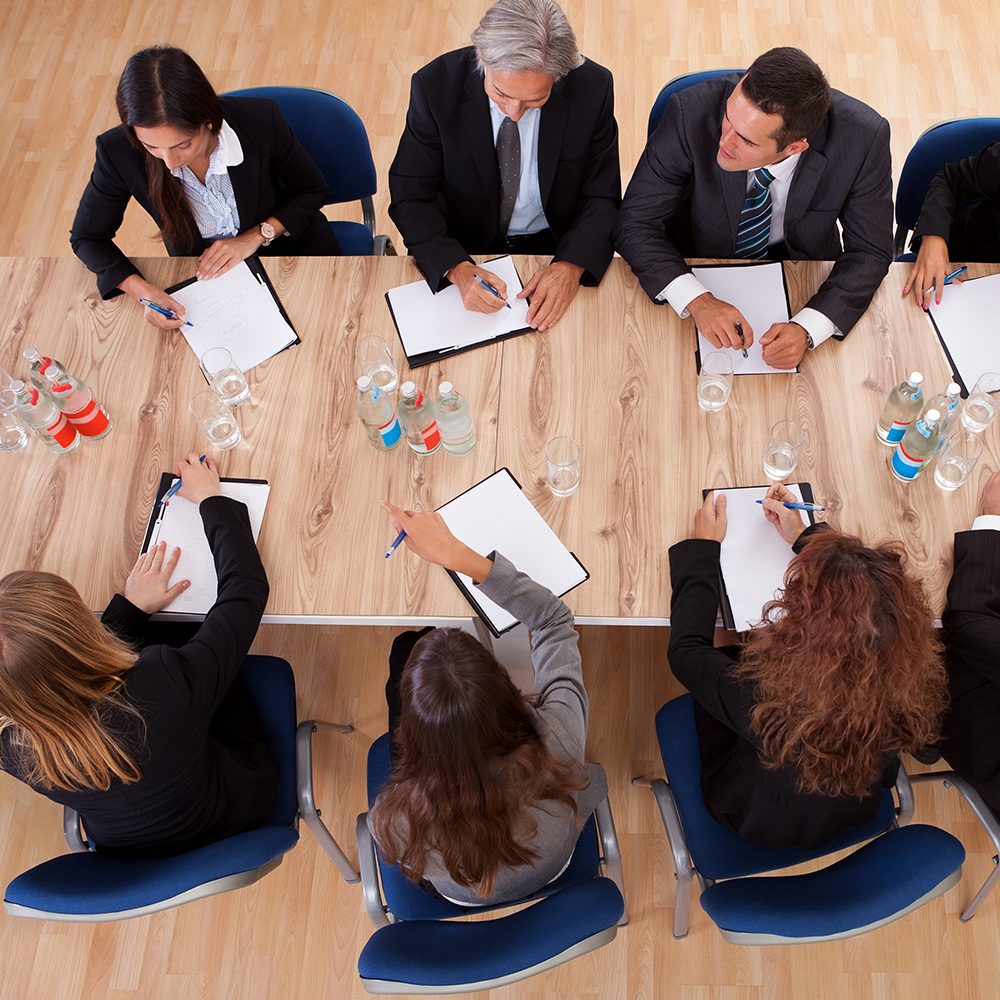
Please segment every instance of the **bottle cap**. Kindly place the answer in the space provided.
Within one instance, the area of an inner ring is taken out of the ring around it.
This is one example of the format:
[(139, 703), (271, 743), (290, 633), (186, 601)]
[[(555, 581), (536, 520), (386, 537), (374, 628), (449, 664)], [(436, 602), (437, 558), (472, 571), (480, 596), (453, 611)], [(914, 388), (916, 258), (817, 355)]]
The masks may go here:
[(924, 378), (921, 372), (913, 371), (909, 376), (907, 381), (914, 387), (922, 385)]
[(946, 387), (945, 394), (953, 397), (961, 395), (961, 388), (956, 382), (952, 382)]
[(21, 379), (17, 379), (10, 382), (10, 389), (16, 393), (22, 392), (25, 388), (25, 383)]
[(411, 381), (406, 381), (400, 386), (401, 395), (407, 397), (416, 395), (416, 389), (415, 384)]
[(28, 347), (23, 351), (23, 355), (29, 362), (32, 362), (38, 358), (38, 350), (34, 347)]
[(64, 377), (64, 373), (58, 365), (52, 362), (43, 370), (43, 372), (46, 378), (53, 383)]
[(451, 394), (455, 391), (453, 385), (450, 381), (444, 381), (439, 384), (439, 395), (443, 396)]
[(372, 383), (371, 376), (366, 374), (358, 377), (355, 383), (359, 391), (367, 391), (370, 387)]
[(940, 412), (936, 409), (930, 409), (925, 413), (924, 418), (925, 422), (935, 423), (940, 420)]

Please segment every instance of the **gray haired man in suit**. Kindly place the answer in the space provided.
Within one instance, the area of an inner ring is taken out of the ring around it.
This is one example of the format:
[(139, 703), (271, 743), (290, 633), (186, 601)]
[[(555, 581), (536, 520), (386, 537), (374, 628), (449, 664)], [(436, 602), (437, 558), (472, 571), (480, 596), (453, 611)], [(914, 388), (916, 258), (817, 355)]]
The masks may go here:
[(834, 268), (818, 290), (790, 322), (774, 324), (759, 337), (765, 362), (778, 369), (796, 366), (808, 351), (831, 337), (842, 339), (865, 312), (892, 259), (891, 167), (888, 122), (865, 104), (830, 88), (818, 64), (797, 48), (775, 48), (758, 57), (742, 77), (725, 75), (684, 89), (672, 97), (635, 170), (624, 199), (615, 233), (616, 250), (627, 260), (651, 299), (668, 302), (682, 316), (692, 315), (700, 331), (717, 347), (741, 347), (738, 323), (749, 345), (755, 333), (738, 309), (710, 294), (691, 272), (683, 257), (835, 260)]

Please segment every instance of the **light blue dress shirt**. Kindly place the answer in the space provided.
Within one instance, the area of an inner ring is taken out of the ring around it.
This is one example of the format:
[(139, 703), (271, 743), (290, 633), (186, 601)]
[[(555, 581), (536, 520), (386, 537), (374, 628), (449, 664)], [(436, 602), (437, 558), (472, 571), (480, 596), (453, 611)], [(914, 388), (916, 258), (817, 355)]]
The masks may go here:
[(217, 146), (211, 155), (204, 185), (188, 166), (172, 169), (171, 173), (180, 180), (200, 233), (204, 239), (209, 240), (237, 235), (240, 230), (240, 220), (234, 192), (227, 168), (243, 163), (243, 152), (239, 138), (227, 122), (223, 121), (219, 133)]
[[(520, 235), (538, 232), (549, 228), (541, 200), (538, 172), (538, 142), (541, 108), (526, 110), (517, 123), (519, 133), (521, 161), (519, 188), (508, 231), (508, 235)], [(502, 123), (507, 116), (493, 101), (489, 100), (494, 146)]]

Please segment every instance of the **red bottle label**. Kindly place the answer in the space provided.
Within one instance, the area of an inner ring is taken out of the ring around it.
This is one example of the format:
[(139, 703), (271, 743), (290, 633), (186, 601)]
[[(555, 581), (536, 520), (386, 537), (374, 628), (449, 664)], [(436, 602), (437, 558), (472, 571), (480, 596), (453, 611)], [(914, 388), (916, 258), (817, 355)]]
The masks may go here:
[(78, 431), (82, 436), (96, 436), (104, 432), (110, 423), (107, 416), (99, 407), (96, 401), (92, 399), (80, 409), (74, 412), (65, 411), (65, 415), (67, 419)]
[(77, 435), (77, 431), (67, 420), (64, 414), (60, 413), (56, 421), (45, 430), (64, 448), (70, 447), (76, 439)]
[(441, 442), (440, 433), (437, 423), (434, 421), (427, 427), (423, 429), (422, 433), (425, 444), (429, 450), (434, 450)]

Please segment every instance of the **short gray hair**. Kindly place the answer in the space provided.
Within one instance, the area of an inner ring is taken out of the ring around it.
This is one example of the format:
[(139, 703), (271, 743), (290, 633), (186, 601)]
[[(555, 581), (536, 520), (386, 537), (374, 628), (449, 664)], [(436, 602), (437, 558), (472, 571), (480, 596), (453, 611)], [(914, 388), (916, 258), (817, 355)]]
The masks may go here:
[(548, 74), (558, 80), (583, 63), (573, 30), (556, 0), (498, 0), (485, 14), (472, 36), (480, 71), (521, 72), (529, 71)]

